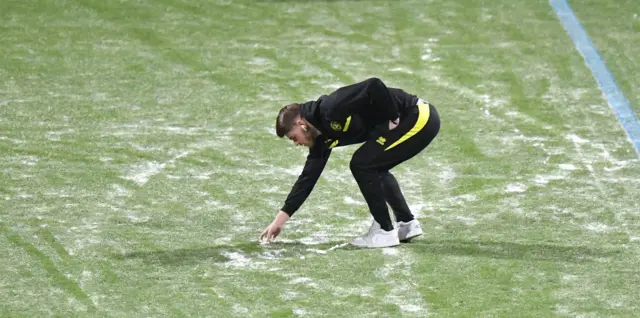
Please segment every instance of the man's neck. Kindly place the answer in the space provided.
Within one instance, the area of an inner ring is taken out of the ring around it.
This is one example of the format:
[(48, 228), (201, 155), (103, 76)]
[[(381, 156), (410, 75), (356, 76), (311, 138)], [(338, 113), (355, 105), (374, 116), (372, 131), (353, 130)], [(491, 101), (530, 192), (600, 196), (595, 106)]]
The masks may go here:
[(311, 125), (309, 125), (310, 127), (311, 132), (314, 139), (322, 134), (320, 131)]

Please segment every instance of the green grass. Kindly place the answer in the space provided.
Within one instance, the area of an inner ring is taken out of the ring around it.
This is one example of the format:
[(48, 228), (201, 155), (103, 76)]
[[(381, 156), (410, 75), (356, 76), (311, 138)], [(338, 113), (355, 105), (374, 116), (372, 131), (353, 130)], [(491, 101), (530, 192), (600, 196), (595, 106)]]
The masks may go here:
[[(639, 309), (640, 210), (638, 184), (640, 165), (637, 155), (581, 57), (547, 1), (200, 1), (174, 0), (100, 1), (96, 0), (0, 2), (0, 252), (4, 257), (0, 262), (1, 316), (165, 317), (169, 316), (250, 317), (326, 316), (331, 317), (551, 317), (633, 317)], [(276, 113), (285, 103), (308, 100), (369, 76), (379, 76), (390, 86), (400, 87), (436, 104), (442, 120), (441, 134), (425, 152), (394, 171), (426, 233), (422, 238), (397, 248), (378, 250), (333, 248), (365, 232), (371, 219), (347, 165), (356, 146), (335, 151), (313, 194), (286, 227), (279, 242), (267, 247), (257, 243), (258, 236), (280, 207), (302, 166), (306, 151), (274, 136), (273, 124)], [(620, 9), (599, 0), (573, 6), (630, 100), (637, 108), (637, 54), (627, 18), (605, 23), (599, 13), (621, 17)]]

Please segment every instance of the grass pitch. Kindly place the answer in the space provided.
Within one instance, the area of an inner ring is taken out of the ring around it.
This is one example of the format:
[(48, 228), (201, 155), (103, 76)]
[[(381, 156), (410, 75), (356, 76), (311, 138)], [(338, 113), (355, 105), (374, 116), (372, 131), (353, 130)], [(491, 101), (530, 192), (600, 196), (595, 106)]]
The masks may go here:
[[(546, 1), (199, 1), (5, 0), (0, 3), (0, 249), (0, 317), (178, 317), (182, 316), (237, 317), (325, 316), (330, 317), (633, 317), (640, 309), (640, 190), (640, 161), (580, 55)], [(377, 250), (335, 248), (367, 230), (371, 218), (347, 166), (355, 146), (336, 150), (312, 195), (287, 226), (279, 242), (265, 247), (256, 243), (259, 234), (277, 212), (301, 168), (306, 151), (274, 136), (273, 122), (279, 108), (286, 103), (308, 99), (373, 75), (436, 104), (442, 119), (441, 134), (425, 152), (394, 171), (427, 235), (397, 248)], [(624, 0), (620, 6), (594, 0), (571, 3), (634, 107), (638, 110), (638, 37), (640, 2)]]

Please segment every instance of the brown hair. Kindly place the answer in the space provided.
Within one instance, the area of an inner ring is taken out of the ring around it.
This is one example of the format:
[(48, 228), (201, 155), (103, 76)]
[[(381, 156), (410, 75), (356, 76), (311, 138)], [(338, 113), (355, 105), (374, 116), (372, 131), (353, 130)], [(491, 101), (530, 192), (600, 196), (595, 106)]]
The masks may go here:
[(301, 107), (300, 104), (293, 103), (283, 107), (279, 112), (276, 121), (276, 132), (277, 136), (281, 138), (291, 131), (294, 125), (294, 121), (300, 114)]

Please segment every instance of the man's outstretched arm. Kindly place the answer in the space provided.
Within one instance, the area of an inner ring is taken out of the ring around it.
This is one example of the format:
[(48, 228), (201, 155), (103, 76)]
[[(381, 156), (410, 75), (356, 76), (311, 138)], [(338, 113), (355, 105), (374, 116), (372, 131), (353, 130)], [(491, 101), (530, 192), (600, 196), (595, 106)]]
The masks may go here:
[(293, 186), (283, 206), (269, 226), (264, 230), (260, 236), (260, 240), (267, 239), (265, 240), (270, 241), (279, 235), (284, 225), (288, 220), (300, 207), (309, 196), (323, 171), (330, 155), (331, 150), (321, 150), (322, 145), (315, 145), (319, 148), (312, 149), (306, 160), (305, 165), (302, 172)]
[(329, 155), (327, 153), (325, 156), (316, 158), (309, 155), (302, 171), (287, 197), (281, 211), (287, 213), (290, 217), (296, 212), (308, 197), (312, 191), (327, 163)]

